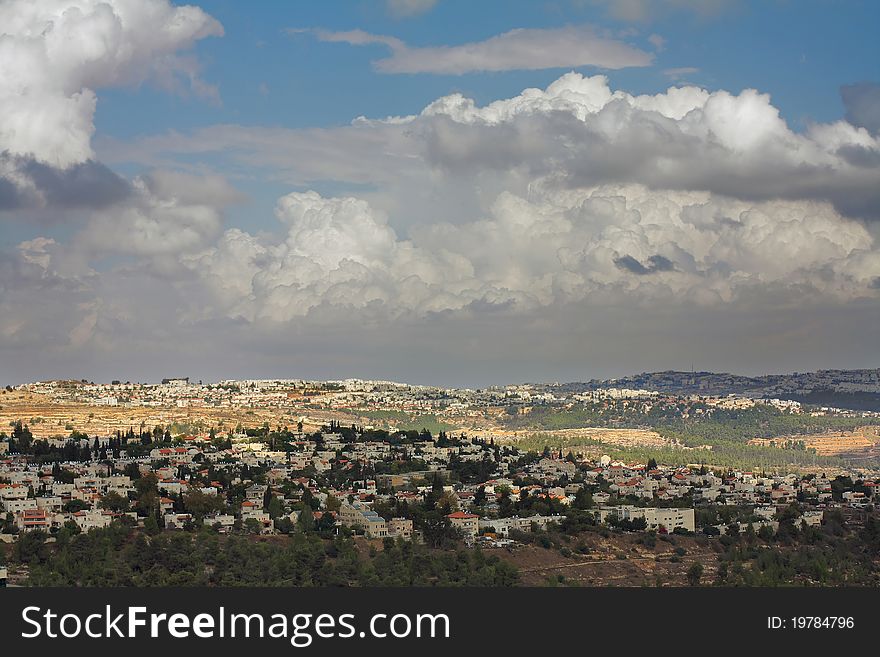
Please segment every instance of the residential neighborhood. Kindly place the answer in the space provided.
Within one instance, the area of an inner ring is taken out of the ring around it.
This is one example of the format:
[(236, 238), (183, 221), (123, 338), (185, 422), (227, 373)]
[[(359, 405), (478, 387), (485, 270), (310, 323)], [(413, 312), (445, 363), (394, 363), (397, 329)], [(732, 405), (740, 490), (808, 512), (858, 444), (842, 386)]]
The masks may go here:
[[(0, 391), (0, 409), (9, 427), (0, 432), (0, 548), (10, 584), (83, 582), (75, 572), (59, 572), (55, 560), (83, 541), (101, 542), (108, 564), (125, 558), (121, 581), (150, 583), (214, 577), (235, 584), (250, 577), (244, 570), (220, 575), (211, 563), (192, 565), (180, 576), (162, 557), (175, 541), (189, 542), (191, 554), (260, 544), (273, 564), (272, 550), (315, 550), (316, 560), (357, 566), (346, 581), (410, 581), (429, 576), (414, 565), (426, 559), (437, 566), (436, 581), (454, 578), (455, 564), (441, 556), (461, 549), (473, 559), (469, 577), (500, 581), (559, 582), (557, 568), (569, 569), (569, 580), (593, 585), (654, 579), (672, 584), (690, 582), (683, 569), (699, 566), (722, 582), (865, 580), (880, 575), (874, 564), (852, 559), (833, 569), (800, 571), (808, 563), (825, 563), (829, 555), (800, 557), (790, 569), (755, 570), (758, 558), (809, 549), (822, 536), (829, 546), (845, 541), (833, 558), (872, 542), (879, 515), (874, 504), (879, 478), (880, 417), (872, 413), (741, 394), (679, 394), (649, 389), (666, 374), (605, 384), (522, 384), (471, 390), (413, 386), (386, 381), (227, 380), (209, 384), (178, 376), (154, 383), (54, 381), (8, 386)], [(301, 563), (298, 577), (311, 582), (318, 566)], [(762, 542), (763, 550), (735, 551), (739, 540)], [(102, 582), (116, 565), (89, 575)], [(139, 563), (146, 555), (158, 562), (150, 569)]]
[[(873, 514), (877, 479), (859, 475), (783, 474), (660, 465), (652, 459), (646, 463), (627, 463), (604, 456), (597, 460), (545, 448), (542, 454), (476, 437), (410, 431), (393, 433), (334, 424), (312, 434), (261, 429), (227, 435), (171, 436), (160, 428), (145, 433), (33, 441), (22, 424), (2, 443), (8, 447), (0, 463), (0, 502), (4, 516), (0, 540), (10, 543), (27, 532), (42, 531), (51, 537), (63, 530), (85, 533), (117, 522), (154, 531), (183, 531), (206, 525), (221, 533), (276, 535), (319, 528), (334, 534), (344, 530), (371, 539), (401, 539), (440, 544), (444, 535), (487, 548), (515, 545), (517, 537), (563, 524), (574, 509), (597, 525), (664, 534), (679, 534), (778, 531), (780, 518), (795, 511), (797, 524), (819, 526), (828, 514), (842, 515), (851, 523), (862, 523)], [(443, 515), (440, 532), (425, 519), (425, 510)]]

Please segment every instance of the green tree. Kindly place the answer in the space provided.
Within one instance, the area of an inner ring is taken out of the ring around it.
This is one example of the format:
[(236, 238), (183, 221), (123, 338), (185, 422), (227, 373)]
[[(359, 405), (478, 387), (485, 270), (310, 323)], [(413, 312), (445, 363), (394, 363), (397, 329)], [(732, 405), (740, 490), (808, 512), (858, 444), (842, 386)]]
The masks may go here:
[(273, 520), (280, 517), (284, 513), (284, 508), (281, 502), (277, 496), (273, 495), (270, 500), (266, 510), (270, 516)]
[(186, 511), (199, 520), (213, 512), (223, 510), (226, 505), (218, 495), (205, 493), (196, 488), (192, 488), (183, 496), (183, 501)]
[(90, 509), (90, 505), (84, 501), (79, 499), (71, 499), (63, 505), (62, 509), (67, 513), (75, 513), (79, 511)]
[(584, 510), (592, 508), (594, 504), (591, 492), (585, 487), (583, 487), (577, 492), (574, 505), (576, 509)]
[(693, 587), (699, 586), (705, 568), (698, 562), (694, 562), (687, 572), (687, 580), (689, 585)]
[(154, 536), (158, 535), (162, 531), (154, 514), (150, 514), (145, 518), (144, 523), (144, 529), (146, 533), (150, 536)]
[(123, 473), (127, 476), (133, 481), (135, 481), (141, 478), (141, 473), (138, 464), (135, 462), (130, 462), (124, 467)]
[(19, 538), (18, 541), (14, 544), (13, 557), (17, 562), (25, 564), (34, 565), (38, 564), (46, 559), (48, 555), (46, 544), (47, 535), (40, 530), (24, 532)]
[(158, 488), (158, 479), (154, 473), (149, 473), (134, 482), (136, 492), (138, 512), (145, 515), (149, 515), (158, 510), (160, 499)]
[(304, 533), (314, 530), (315, 526), (315, 522), (312, 508), (308, 505), (304, 505), (303, 509), (300, 511), (297, 522), (297, 526), (298, 530)]
[(126, 512), (129, 510), (129, 499), (115, 492), (111, 492), (104, 495), (101, 499), (98, 504), (100, 508), (112, 511), (117, 513)]
[(281, 533), (286, 535), (292, 533), (294, 529), (294, 525), (288, 516), (284, 516), (275, 520), (275, 528)]
[(441, 548), (450, 547), (459, 536), (457, 529), (451, 525), (450, 519), (437, 510), (426, 513), (422, 518), (420, 524), (426, 544), (434, 548)]
[(10, 445), (14, 444), (18, 452), (22, 454), (29, 453), (33, 442), (33, 435), (27, 426), (23, 425), (21, 421), (17, 421), (14, 426), (11, 438)]

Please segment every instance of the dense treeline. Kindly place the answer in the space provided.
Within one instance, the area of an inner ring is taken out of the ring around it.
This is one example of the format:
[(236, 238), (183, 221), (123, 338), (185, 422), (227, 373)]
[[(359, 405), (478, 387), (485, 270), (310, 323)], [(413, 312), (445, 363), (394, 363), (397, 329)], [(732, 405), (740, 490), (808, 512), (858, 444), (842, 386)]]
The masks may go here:
[(763, 471), (785, 470), (792, 465), (814, 465), (832, 469), (846, 465), (844, 460), (838, 457), (818, 456), (812, 451), (785, 449), (736, 443), (705, 449), (683, 449), (675, 447), (621, 447), (587, 438), (568, 438), (547, 434), (538, 434), (528, 438), (520, 439), (517, 444), (521, 449), (538, 450), (549, 447), (555, 451), (582, 448), (596, 448), (596, 451), (622, 461), (646, 463), (653, 458), (657, 462), (672, 466), (704, 463), (719, 467)]
[[(27, 455), (30, 462), (38, 464), (66, 462), (86, 462), (97, 459), (102, 461), (111, 458), (119, 458), (123, 449), (128, 457), (138, 457), (148, 453), (156, 447), (180, 446), (186, 444), (180, 437), (173, 438), (169, 427), (156, 426), (151, 430), (141, 428), (137, 434), (131, 427), (127, 432), (118, 431), (108, 438), (100, 439), (96, 436), (92, 439), (86, 434), (73, 429), (61, 445), (44, 439), (35, 439), (27, 425), (18, 420), (14, 425), (10, 436), (0, 431), (0, 441), (7, 443), (9, 453)], [(231, 441), (228, 436), (224, 437), (216, 435), (212, 430), (212, 443), (219, 449), (231, 448)]]
[(784, 395), (784, 398), (793, 400), (805, 404), (842, 408), (860, 411), (880, 411), (880, 393), (861, 391), (844, 392), (831, 389), (823, 389), (821, 390), (813, 390), (804, 395), (790, 394)]
[(646, 413), (641, 406), (618, 403), (594, 403), (566, 410), (537, 406), (530, 413), (508, 421), (517, 426), (537, 426), (549, 430), (592, 426), (596, 427), (653, 429), (666, 439), (686, 447), (707, 449), (707, 453), (673, 448), (621, 448), (584, 438), (565, 438), (540, 434), (517, 443), (524, 449), (539, 449), (544, 445), (559, 448), (578, 446), (601, 446), (604, 452), (615, 458), (637, 460), (653, 457), (667, 464), (707, 462), (724, 467), (773, 469), (789, 465), (816, 465), (830, 468), (842, 466), (845, 462), (839, 458), (818, 456), (798, 441), (781, 441), (780, 447), (766, 447), (746, 444), (749, 439), (816, 434), (831, 431), (850, 431), (860, 426), (878, 423), (876, 418), (816, 417), (785, 412), (770, 406), (760, 405), (746, 409), (724, 409), (711, 407), (699, 402), (688, 404), (683, 401), (679, 403), (654, 404)]
[(688, 402), (683, 400), (676, 403), (655, 403), (646, 408), (644, 404), (616, 402), (590, 403), (568, 409), (560, 409), (549, 406), (535, 406), (529, 413), (508, 417), (506, 423), (512, 428), (520, 429), (537, 428), (551, 430), (591, 427), (654, 429), (666, 437), (677, 439), (685, 445), (693, 446), (706, 444), (716, 445), (728, 442), (788, 435), (822, 433), (828, 431), (842, 431), (880, 422), (875, 418), (857, 418), (826, 416), (813, 417), (808, 414), (785, 412), (768, 405), (758, 405), (745, 409), (726, 409), (710, 406), (701, 402)]
[(166, 532), (150, 538), (143, 532), (115, 523), (107, 528), (76, 535), (62, 529), (55, 544), (47, 544), (43, 532), (31, 532), (22, 536), (15, 545), (11, 558), (12, 563), (27, 565), (30, 585), (39, 586), (510, 586), (518, 582), (518, 573), (513, 566), (493, 556), (486, 556), (479, 549), (433, 550), (421, 545), (386, 538), (381, 549), (358, 550), (353, 539), (345, 536), (326, 541), (314, 535), (296, 534), (283, 538), (261, 539), (219, 535), (206, 527), (198, 532)]
[(815, 416), (784, 412), (770, 406), (759, 405), (746, 409), (714, 409), (710, 417), (666, 420), (657, 423), (655, 428), (662, 435), (690, 446), (702, 445), (725, 446), (731, 443), (738, 443), (754, 438), (771, 438), (780, 436), (817, 434), (832, 431), (849, 431), (868, 424), (876, 424), (879, 420), (872, 418), (856, 418), (825, 416)]
[(880, 555), (880, 522), (869, 516), (863, 528), (851, 529), (839, 518), (829, 517), (821, 527), (798, 526), (797, 518), (782, 518), (779, 530), (774, 537), (763, 540), (751, 532), (719, 537), (719, 544), (725, 548), (719, 556), (719, 567), (714, 584), (724, 586), (769, 586), (798, 585), (843, 586), (864, 585), (876, 586), (880, 581), (878, 562)]

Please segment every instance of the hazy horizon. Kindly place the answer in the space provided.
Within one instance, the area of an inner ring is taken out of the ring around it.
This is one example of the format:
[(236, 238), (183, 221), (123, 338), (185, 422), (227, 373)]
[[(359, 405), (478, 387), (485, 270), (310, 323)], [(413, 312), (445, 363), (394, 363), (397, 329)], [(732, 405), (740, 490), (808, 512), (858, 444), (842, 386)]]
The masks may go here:
[(592, 381), (612, 381), (645, 374), (655, 374), (667, 372), (739, 376), (753, 378), (810, 374), (823, 371), (839, 371), (880, 370), (880, 367), (838, 368), (831, 367), (814, 370), (799, 370), (783, 372), (768, 372), (747, 374), (736, 372), (705, 370), (677, 370), (673, 369), (632, 372), (605, 377), (593, 377), (565, 380), (524, 380), (489, 383), (481, 385), (447, 385), (402, 379), (360, 376), (330, 377), (282, 376), (251, 377), (241, 376), (225, 376), (213, 378), (195, 377), (186, 374), (170, 375), (154, 379), (138, 379), (114, 377), (104, 380), (85, 377), (48, 378), (10, 383), (0, 383), (0, 385), (21, 385), (54, 381), (70, 381), (81, 382), (85, 380), (90, 384), (101, 385), (119, 381), (124, 384), (150, 385), (159, 383), (164, 379), (179, 379), (188, 378), (191, 384), (201, 383), (205, 385), (214, 384), (224, 381), (297, 380), (315, 382), (326, 382), (352, 380), (371, 381), (382, 381), (409, 385), (458, 389), (474, 389), (510, 385), (534, 385), (581, 383)]

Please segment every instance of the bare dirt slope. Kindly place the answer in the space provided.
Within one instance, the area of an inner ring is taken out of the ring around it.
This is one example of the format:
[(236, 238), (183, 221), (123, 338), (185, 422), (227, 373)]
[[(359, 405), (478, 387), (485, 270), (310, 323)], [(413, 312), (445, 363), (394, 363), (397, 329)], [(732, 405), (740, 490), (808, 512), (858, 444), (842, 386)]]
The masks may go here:
[(158, 425), (166, 426), (175, 423), (195, 429), (215, 427), (225, 430), (233, 430), (239, 423), (245, 427), (258, 427), (267, 422), (273, 429), (277, 426), (295, 427), (299, 419), (303, 421), (305, 430), (315, 430), (330, 420), (353, 421), (357, 419), (346, 414), (309, 408), (291, 408), (265, 407), (243, 408), (179, 407), (175, 406), (147, 407), (100, 406), (73, 402), (53, 402), (47, 396), (20, 391), (4, 391), (0, 396), (0, 431), (6, 431), (16, 420), (27, 424), (35, 438), (66, 436), (74, 429), (89, 435), (110, 435), (118, 430), (125, 432), (131, 427), (137, 432), (141, 426), (151, 429)]
[(851, 432), (831, 432), (813, 435), (794, 435), (750, 440), (749, 444), (768, 446), (772, 445), (781, 446), (790, 441), (803, 442), (807, 449), (814, 448), (819, 456), (831, 456), (857, 454), (875, 449), (880, 441), (880, 426), (865, 426), (858, 428)]
[[(572, 541), (572, 548), (581, 541), (589, 546), (591, 551), (585, 555), (575, 552), (569, 557), (563, 556), (558, 549), (546, 549), (535, 545), (487, 550), (519, 568), (523, 585), (532, 586), (546, 585), (562, 576), (562, 583), (589, 586), (687, 586), (686, 573), (695, 561), (704, 566), (703, 582), (714, 580), (717, 567), (715, 541), (702, 537), (673, 536), (669, 539), (675, 543), (658, 540), (653, 548), (636, 543), (641, 534), (612, 534), (607, 538), (590, 534)], [(684, 555), (676, 554), (676, 548), (684, 549)]]

